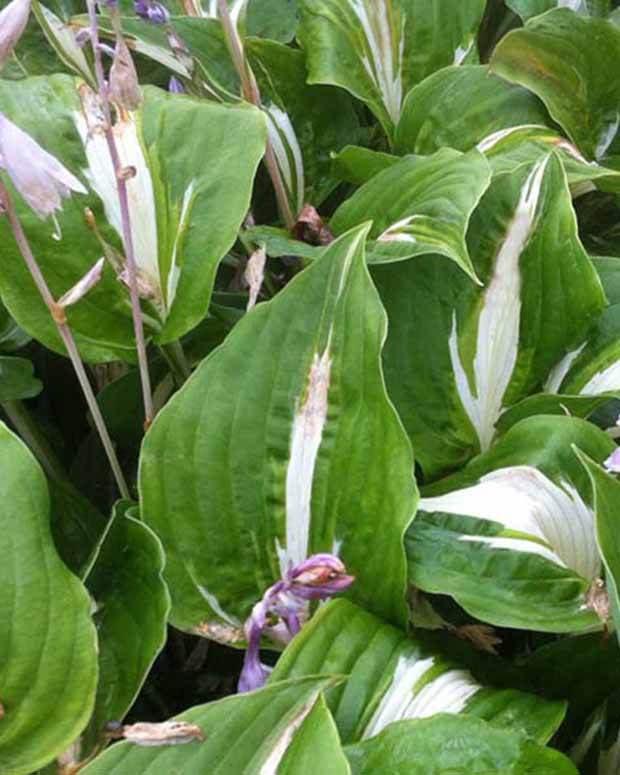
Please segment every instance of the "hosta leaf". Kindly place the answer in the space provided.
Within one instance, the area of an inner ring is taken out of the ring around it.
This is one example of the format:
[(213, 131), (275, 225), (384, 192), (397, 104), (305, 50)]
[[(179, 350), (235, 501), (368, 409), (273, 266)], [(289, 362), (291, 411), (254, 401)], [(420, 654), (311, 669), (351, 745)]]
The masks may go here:
[(568, 181), (571, 186), (588, 181), (593, 181), (599, 187), (607, 191), (618, 191), (620, 187), (620, 173), (613, 169), (600, 165), (595, 162), (588, 162), (573, 144), (553, 130), (543, 126), (531, 125), (522, 125), (501, 130), (484, 138), (477, 147), (484, 152), (495, 174), (511, 172), (522, 164), (533, 163), (554, 149), (561, 159), (566, 172)]
[(379, 173), (400, 161), (398, 156), (358, 146), (348, 145), (339, 153), (334, 155), (332, 160), (336, 172), (341, 180), (358, 185), (362, 185)]
[(295, 775), (315, 771), (327, 775), (350, 775), (350, 768), (341, 746), (337, 728), (326, 704), (323, 695), (320, 695), (313, 708), (295, 735), (282, 760), (277, 770), (277, 775)]
[(166, 641), (169, 596), (163, 579), (164, 555), (160, 542), (147, 525), (126, 514), (128, 503), (121, 502), (116, 505), (110, 524), (86, 581), (96, 606), (94, 618), (98, 633), (100, 677), (94, 711), (84, 738), (82, 752), (83, 756), (95, 745), (106, 724), (112, 720), (121, 720), (130, 708), (155, 658)]
[[(475, 41), (485, 4), (482, 0), (464, 0), (456, 6), (447, 0), (300, 0), (301, 21), (298, 37), (308, 56), (309, 82), (340, 85), (366, 102), (390, 137), (400, 117), (403, 101), (411, 87), (435, 71), (448, 65), (474, 61), (477, 57)], [(439, 24), (442, 35), (435, 34)]]
[(5, 352), (12, 352), (19, 349), (24, 346), (30, 341), (30, 338), (13, 320), (0, 300), (0, 351)]
[(620, 495), (620, 483), (586, 455), (580, 452), (580, 457), (590, 476), (594, 492), (594, 500), (596, 516), (596, 533), (598, 546), (605, 569), (605, 579), (612, 613), (615, 625), (616, 633), (620, 633), (620, 545), (618, 539), (619, 516), (618, 507), (618, 499)]
[[(291, 192), (301, 189), (295, 198), (297, 214), (306, 201), (318, 206), (337, 184), (337, 178), (333, 175), (330, 154), (338, 151), (355, 137), (359, 130), (359, 122), (354, 110), (353, 101), (346, 93), (332, 87), (306, 85), (306, 59), (304, 53), (271, 41), (248, 39), (246, 45), (249, 60), (258, 81), (263, 101), (270, 109), (269, 113), (277, 119), (281, 141), (288, 152), (284, 178)], [(301, 156), (301, 164), (295, 162), (295, 143)]]
[(495, 425), (505, 409), (541, 387), (550, 371), (563, 356), (583, 342), (592, 323), (605, 302), (600, 282), (579, 240), (569, 192), (561, 162), (553, 154), (495, 179), (472, 217), (468, 234), (468, 247), (476, 272), (486, 285), (479, 289), (447, 267), (436, 268), (436, 259), (418, 259), (402, 268), (378, 267), (372, 271), (391, 321), (385, 355), (387, 384), (427, 477), (431, 477), (465, 462), (477, 448), (487, 449), (494, 435)]
[(0, 616), (0, 700), (4, 713), (0, 721), (0, 770), (13, 775), (27, 775), (58, 756), (80, 733), (86, 724), (93, 706), (97, 677), (97, 650), (95, 632), (90, 616), (90, 600), (79, 580), (68, 571), (56, 553), (49, 528), (49, 497), (44, 475), (29, 451), (5, 426), (0, 425), (0, 489), (2, 497), (1, 525)]
[(352, 775), (491, 775), (568, 775), (579, 775), (571, 761), (558, 752), (548, 749), (505, 730), (495, 729), (483, 721), (465, 716), (440, 715), (433, 718), (401, 722), (390, 727), (376, 738), (347, 747), (345, 751), (352, 767)]
[(33, 10), (37, 20), (50, 45), (54, 50), (64, 65), (72, 72), (82, 77), (94, 88), (96, 83), (92, 68), (89, 63), (84, 52), (76, 43), (74, 30), (67, 21), (57, 15), (45, 5), (36, 1), (33, 4)]
[[(298, 731), (313, 709), (321, 691), (333, 683), (333, 679), (315, 676), (272, 685), (256, 692), (228, 697), (220, 701), (196, 707), (182, 714), (178, 719), (198, 725), (204, 732), (204, 741), (193, 741), (184, 745), (157, 747), (142, 747), (126, 742), (116, 744), (81, 771), (86, 775), (148, 775), (177, 772), (187, 775), (228, 775), (234, 773), (246, 773), (250, 775), (277, 775), (279, 765), (298, 734), (305, 735), (305, 731)], [(334, 761), (338, 761), (342, 755), (333, 736), (324, 743), (333, 747)], [(334, 769), (327, 775), (339, 775), (343, 770)], [(316, 716), (310, 722), (316, 724)]]
[(294, 38), (298, 23), (297, 0), (249, 0), (247, 7), (246, 20), (246, 26), (247, 34), (270, 39), (285, 43), (291, 42)]
[(33, 397), (39, 394), (43, 387), (41, 382), (35, 377), (32, 363), (24, 358), (0, 356), (0, 402), (24, 399)]
[(444, 149), (427, 158), (406, 158), (381, 172), (364, 185), (337, 209), (330, 224), (335, 233), (340, 234), (372, 217), (373, 223), (370, 234), (374, 242), (371, 248), (370, 260), (374, 262), (392, 262), (430, 253), (445, 255), (457, 263), (466, 273), (475, 278), (475, 273), (465, 243), (465, 235), (471, 214), (491, 181), (489, 167), (483, 156), (476, 151), (464, 155), (450, 149)]
[(496, 426), (498, 434), (502, 434), (518, 422), (529, 417), (540, 415), (568, 415), (572, 417), (587, 418), (597, 409), (607, 403), (610, 399), (609, 394), (605, 394), (593, 396), (570, 395), (558, 393), (536, 393), (515, 404), (503, 413)]
[(466, 65), (447, 67), (428, 77), (410, 91), (404, 103), (401, 117), (396, 130), (396, 148), (401, 153), (430, 154), (447, 145), (461, 151), (469, 151), (486, 137), (494, 133), (519, 124), (548, 124), (550, 120), (547, 111), (542, 103), (533, 93), (518, 85), (512, 84), (490, 73), (487, 66)]
[(323, 607), (288, 647), (278, 662), (270, 680), (277, 681), (323, 672), (348, 674), (347, 682), (329, 690), (326, 697), (344, 743), (373, 737), (390, 724), (403, 719), (422, 718), (438, 713), (465, 713), (480, 717), (497, 726), (505, 726), (544, 743), (548, 741), (559, 725), (564, 715), (563, 705), (510, 689), (501, 690), (484, 687), (465, 669), (443, 656), (440, 650), (425, 643), (424, 638), (409, 639), (404, 633), (345, 600), (338, 600)]
[(516, 424), (488, 452), (473, 460), (464, 470), (428, 488), (420, 503), (420, 511), (406, 538), (411, 583), (426, 591), (450, 595), (473, 616), (495, 625), (555, 632), (583, 631), (596, 626), (598, 621), (589, 597), (590, 590), (601, 574), (601, 556), (596, 542), (594, 506), (588, 482), (570, 445), (575, 445), (598, 461), (605, 459), (614, 447), (608, 436), (587, 422), (567, 417), (534, 417)]
[(521, 17), (525, 21), (534, 16), (536, 16), (554, 8), (566, 8), (579, 13), (587, 12), (587, 0), (506, 0), (506, 5)]
[[(404, 591), (405, 571), (401, 537), (415, 510), (412, 452), (384, 389), (379, 359), (386, 323), (380, 302), (367, 274), (363, 248), (367, 225), (344, 235), (269, 303), (260, 304), (237, 324), (222, 347), (209, 356), (157, 418), (143, 445), (140, 475), (143, 517), (161, 537), (167, 556), (166, 577), (173, 597), (172, 621), (181, 628), (190, 629), (215, 618), (237, 626), (271, 583), (289, 566), (318, 551), (337, 551), (356, 579), (350, 591), (356, 600), (397, 623), (405, 620)], [(368, 542), (377, 550), (368, 556)]]
[(491, 60), (491, 71), (515, 83), (521, 84), (537, 94), (545, 104), (552, 118), (562, 126), (570, 138), (589, 159), (600, 160), (614, 139), (620, 122), (620, 82), (607, 76), (609, 72), (620, 68), (620, 31), (606, 20), (581, 16), (566, 8), (560, 8), (530, 20), (524, 28), (513, 31), (504, 37), (497, 46)]

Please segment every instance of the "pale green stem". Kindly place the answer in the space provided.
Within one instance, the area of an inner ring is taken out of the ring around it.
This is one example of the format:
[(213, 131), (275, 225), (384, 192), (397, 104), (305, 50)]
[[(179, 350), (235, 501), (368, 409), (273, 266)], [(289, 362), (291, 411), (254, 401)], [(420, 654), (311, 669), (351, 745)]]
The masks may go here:
[(184, 352), (181, 342), (177, 340), (170, 343), (159, 346), (160, 351), (167, 363), (178, 384), (181, 385), (188, 379), (191, 374), (191, 370)]
[(49, 478), (58, 481), (66, 480), (66, 473), (48, 441), (42, 433), (23, 402), (18, 400), (0, 402), (0, 406), (22, 439), (30, 449)]

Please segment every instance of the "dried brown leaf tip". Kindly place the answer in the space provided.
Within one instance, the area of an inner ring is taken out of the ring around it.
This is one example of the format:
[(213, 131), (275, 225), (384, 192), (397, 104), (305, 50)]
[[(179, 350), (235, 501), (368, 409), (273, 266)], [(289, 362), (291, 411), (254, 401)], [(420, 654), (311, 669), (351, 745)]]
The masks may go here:
[(225, 645), (233, 645), (242, 643), (245, 639), (245, 635), (243, 628), (226, 625), (215, 622), (206, 621), (193, 628), (194, 634), (201, 636)]
[(293, 234), (295, 238), (310, 245), (323, 246), (330, 244), (334, 239), (331, 229), (326, 225), (316, 209), (312, 205), (306, 204), (302, 209), (293, 230)]
[(494, 655), (498, 654), (497, 648), (503, 641), (492, 627), (482, 624), (472, 624), (455, 627), (452, 631), (458, 638), (470, 642), (477, 650)]
[(196, 741), (204, 741), (204, 735), (202, 729), (197, 725), (181, 721), (168, 721), (160, 723), (150, 723), (142, 722), (131, 725), (121, 726), (116, 730), (110, 732), (110, 736), (126, 740), (136, 745), (147, 747), (182, 745)]

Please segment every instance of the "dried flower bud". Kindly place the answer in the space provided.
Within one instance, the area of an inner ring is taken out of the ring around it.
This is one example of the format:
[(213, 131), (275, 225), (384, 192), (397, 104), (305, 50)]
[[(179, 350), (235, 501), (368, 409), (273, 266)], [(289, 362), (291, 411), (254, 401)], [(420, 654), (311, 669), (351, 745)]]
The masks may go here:
[(155, 0), (136, 0), (134, 3), (134, 9), (137, 15), (145, 20), (157, 25), (168, 24), (170, 20), (170, 16), (165, 6)]
[(55, 157), (48, 153), (26, 133), (0, 113), (0, 165), (5, 169), (17, 190), (31, 208), (42, 218), (53, 215), (56, 210), (62, 209), (62, 198), (70, 196), (71, 191), (87, 194), (86, 190), (80, 181), (71, 174)]
[(618, 447), (604, 462), (603, 464), (606, 470), (610, 473), (620, 473), (620, 447)]
[(16, 45), (23, 33), (28, 21), (31, 5), (31, 0), (12, 0), (0, 13), (0, 70), (2, 68), (12, 53)]
[(200, 726), (181, 721), (168, 721), (160, 723), (138, 723), (131, 725), (127, 725), (122, 728), (122, 738), (137, 745), (145, 747), (179, 745), (204, 740), (204, 735)]
[(248, 261), (244, 274), (244, 278), (249, 287), (249, 297), (247, 305), (247, 311), (249, 311), (255, 306), (263, 282), (266, 259), (266, 252), (264, 247), (262, 247), (253, 252)]
[(106, 258), (102, 257), (95, 264), (77, 283), (58, 300), (57, 304), (63, 308), (75, 304), (85, 296), (101, 279)]
[(113, 63), (110, 70), (109, 87), (110, 98), (119, 106), (129, 111), (137, 110), (142, 100), (137, 73), (129, 50), (123, 37), (120, 34), (117, 38)]
[(305, 204), (300, 212), (293, 230), (293, 235), (299, 240), (311, 245), (321, 246), (325, 246), (333, 242), (334, 238), (333, 234), (330, 228), (326, 225), (316, 209), (311, 205)]
[[(336, 556), (329, 554), (316, 554), (287, 571), (284, 578), (277, 582), (266, 591), (261, 601), (255, 605), (245, 625), (245, 631), (248, 644), (238, 685), (238, 692), (246, 692), (260, 687), (265, 683), (270, 669), (261, 664), (259, 654), (261, 637), (266, 630), (274, 634), (277, 640), (286, 643), (300, 631), (302, 619), (307, 616), (308, 601), (314, 599), (324, 600), (348, 588), (354, 582), (354, 577), (346, 574), (346, 567)], [(275, 625), (269, 620), (277, 619)]]

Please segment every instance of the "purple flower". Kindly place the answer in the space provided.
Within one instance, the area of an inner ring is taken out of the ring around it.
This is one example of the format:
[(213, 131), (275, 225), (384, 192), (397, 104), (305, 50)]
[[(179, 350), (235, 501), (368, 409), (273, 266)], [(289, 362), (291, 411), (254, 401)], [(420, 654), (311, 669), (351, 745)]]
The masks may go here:
[(62, 209), (62, 198), (70, 196), (72, 191), (84, 194), (88, 193), (80, 181), (76, 178), (53, 156), (47, 152), (27, 134), (0, 113), (0, 167), (5, 169), (18, 192), (32, 209), (42, 218), (52, 215), (58, 210)]
[(614, 451), (604, 462), (604, 466), (606, 470), (610, 473), (620, 473), (620, 446), (614, 450)]
[(136, 14), (145, 20), (157, 25), (165, 24), (169, 24), (170, 16), (165, 6), (155, 0), (135, 0), (134, 7)]
[(354, 577), (346, 574), (346, 567), (336, 556), (329, 554), (316, 554), (294, 567), (288, 570), (283, 579), (277, 582), (266, 591), (261, 601), (255, 605), (245, 625), (245, 631), (248, 644), (238, 685), (238, 692), (245, 692), (261, 687), (267, 680), (269, 669), (260, 663), (259, 652), (261, 637), (266, 630), (272, 637), (285, 643), (289, 642), (301, 629), (301, 620), (306, 616), (308, 600), (325, 600), (334, 595), (347, 589), (354, 582)]
[(169, 80), (168, 91), (172, 93), (181, 94), (185, 93), (185, 88), (180, 80), (173, 76)]
[(0, 70), (11, 55), (16, 44), (23, 33), (29, 18), (31, 4), (31, 0), (12, 0), (0, 13)]

